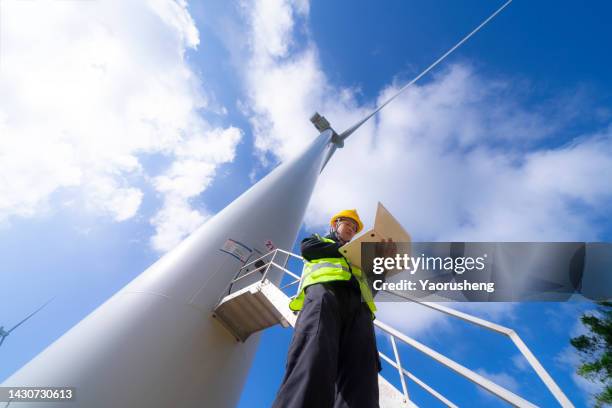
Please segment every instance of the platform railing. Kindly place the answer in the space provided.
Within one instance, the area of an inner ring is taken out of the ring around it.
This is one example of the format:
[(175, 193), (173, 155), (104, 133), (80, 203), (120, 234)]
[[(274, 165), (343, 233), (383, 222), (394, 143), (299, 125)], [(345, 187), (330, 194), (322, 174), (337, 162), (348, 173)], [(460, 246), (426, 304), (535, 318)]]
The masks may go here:
[[(301, 281), (301, 276), (295, 274), (286, 268), (288, 263), (291, 258), (303, 261), (302, 257), (293, 253), (277, 248), (252, 261), (249, 262), (240, 268), (221, 294), (217, 303), (220, 303), (224, 297), (232, 293), (235, 284), (248, 277), (253, 276), (258, 272), (262, 275), (259, 281), (263, 282), (268, 276), (271, 270), (278, 270), (295, 279), (287, 284), (279, 287), (281, 290), (297, 284)], [(278, 260), (280, 256), (284, 256), (284, 260)], [(292, 299), (295, 295), (289, 297)]]
[(462, 320), (469, 323), (480, 327), (509, 337), (518, 350), (525, 358), (533, 370), (562, 407), (574, 407), (571, 402), (561, 389), (520, 337), (514, 330), (472, 315), (438, 304), (430, 302), (424, 302), (400, 292), (385, 290), (385, 292), (393, 295), (413, 302), (423, 306)]
[[(381, 352), (379, 352), (380, 357), (381, 357), (388, 363), (393, 367), (399, 370), (401, 369), (402, 374), (413, 381), (427, 392), (447, 406), (453, 408), (458, 408), (458, 406), (445, 397), (413, 374), (397, 364), (397, 362)], [(408, 399), (409, 397), (407, 390), (403, 398)]]
[[(408, 336), (400, 332), (394, 328), (376, 319), (373, 324), (394, 338), (412, 347), (438, 362), (454, 371), (458, 374), (474, 383), (490, 393), (511, 404), (518, 407), (535, 407), (537, 406), (510, 391), (479, 374), (471, 370), (451, 359)], [(401, 371), (401, 379), (406, 375), (410, 378), (397, 360), (392, 365)], [(407, 391), (404, 397), (408, 400)], [(384, 360), (389, 361), (388, 357)]]

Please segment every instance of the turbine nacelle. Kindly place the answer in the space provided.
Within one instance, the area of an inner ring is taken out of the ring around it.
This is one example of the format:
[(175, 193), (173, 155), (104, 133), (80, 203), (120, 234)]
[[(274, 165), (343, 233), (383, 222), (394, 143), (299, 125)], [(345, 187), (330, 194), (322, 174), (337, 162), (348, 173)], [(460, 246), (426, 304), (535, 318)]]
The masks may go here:
[(327, 130), (332, 130), (332, 136), (331, 141), (336, 147), (341, 148), (344, 146), (344, 141), (340, 136), (331, 126), (328, 120), (317, 112), (316, 111), (310, 119), (310, 120), (318, 131), (321, 133)]

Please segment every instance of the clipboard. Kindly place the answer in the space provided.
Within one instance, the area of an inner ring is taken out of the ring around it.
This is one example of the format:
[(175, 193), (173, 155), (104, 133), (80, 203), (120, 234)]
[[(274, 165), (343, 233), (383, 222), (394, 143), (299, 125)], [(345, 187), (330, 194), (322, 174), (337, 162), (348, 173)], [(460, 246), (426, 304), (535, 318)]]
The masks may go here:
[(386, 240), (391, 239), (396, 243), (411, 243), (411, 237), (400, 224), (382, 204), (378, 202), (375, 220), (373, 229), (367, 231), (358, 237), (340, 248), (340, 253), (349, 260), (350, 263), (361, 268), (361, 243), (371, 243), (380, 242), (384, 239)]

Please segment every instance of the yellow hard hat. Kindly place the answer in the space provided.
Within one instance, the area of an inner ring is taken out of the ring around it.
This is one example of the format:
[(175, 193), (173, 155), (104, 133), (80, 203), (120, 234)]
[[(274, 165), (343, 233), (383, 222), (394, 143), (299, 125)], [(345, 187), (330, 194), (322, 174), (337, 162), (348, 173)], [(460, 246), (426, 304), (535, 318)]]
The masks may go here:
[(356, 209), (350, 209), (348, 210), (344, 210), (339, 212), (332, 217), (330, 221), (330, 225), (334, 228), (335, 221), (339, 218), (348, 218), (354, 220), (358, 225), (357, 229), (357, 233), (361, 231), (363, 228), (363, 224), (358, 215)]

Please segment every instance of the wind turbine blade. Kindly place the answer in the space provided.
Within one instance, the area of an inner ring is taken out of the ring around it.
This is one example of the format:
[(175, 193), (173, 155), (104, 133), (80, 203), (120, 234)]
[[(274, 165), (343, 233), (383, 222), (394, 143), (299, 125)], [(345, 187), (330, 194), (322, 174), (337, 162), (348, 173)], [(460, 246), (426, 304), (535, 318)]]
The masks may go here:
[(337, 145), (334, 144), (330, 149), (325, 158), (324, 159), (323, 164), (321, 168), (321, 173), (337, 149)]
[(345, 140), (347, 138), (373, 116), (398, 96), (405, 90), (425, 75), (441, 62), (449, 55), (458, 48), (483, 27), (505, 8), (513, 1), (509, 0), (505, 3), (473, 30), (433, 63), (408, 83), (402, 87), (399, 91), (388, 99), (367, 116), (343, 132), (339, 135), (341, 140)]
[(0, 339), (0, 344), (1, 346), (4, 341), (6, 337), (7, 336), (2, 336)]
[(50, 299), (36, 310), (14, 326), (14, 327), (7, 331), (7, 335), (9, 334), (18, 327), (37, 313), (50, 303), (56, 297), (54, 297)]

